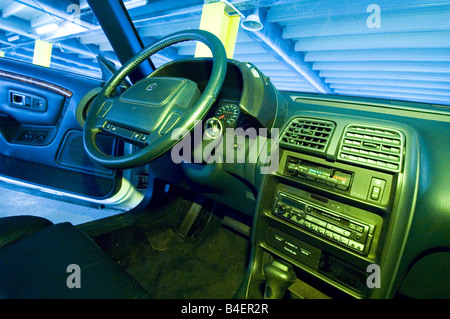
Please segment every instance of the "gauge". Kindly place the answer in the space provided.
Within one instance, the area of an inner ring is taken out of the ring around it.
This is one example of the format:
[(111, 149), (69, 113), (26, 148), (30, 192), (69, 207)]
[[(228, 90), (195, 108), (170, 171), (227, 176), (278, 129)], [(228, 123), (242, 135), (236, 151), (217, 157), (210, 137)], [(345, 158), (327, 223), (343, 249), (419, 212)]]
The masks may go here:
[(240, 111), (238, 106), (234, 104), (223, 104), (215, 113), (215, 117), (222, 121), (222, 124), (223, 122), (225, 126), (232, 126), (232, 125), (236, 124), (240, 114)]

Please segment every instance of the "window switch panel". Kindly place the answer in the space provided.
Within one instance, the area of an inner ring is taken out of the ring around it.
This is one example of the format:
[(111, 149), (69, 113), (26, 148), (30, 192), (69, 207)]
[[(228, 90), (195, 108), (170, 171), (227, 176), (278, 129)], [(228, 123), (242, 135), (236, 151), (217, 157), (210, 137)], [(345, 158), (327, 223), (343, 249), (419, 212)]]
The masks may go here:
[(11, 90), (9, 92), (9, 104), (14, 107), (29, 109), (31, 111), (39, 112), (43, 112), (47, 111), (47, 103), (46, 99), (38, 96), (27, 93)]

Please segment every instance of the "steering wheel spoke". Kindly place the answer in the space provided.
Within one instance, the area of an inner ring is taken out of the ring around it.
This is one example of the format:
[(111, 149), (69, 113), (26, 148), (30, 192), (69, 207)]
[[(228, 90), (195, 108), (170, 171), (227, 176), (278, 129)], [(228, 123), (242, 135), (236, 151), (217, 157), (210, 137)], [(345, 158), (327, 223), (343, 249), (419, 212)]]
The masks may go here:
[(129, 142), (141, 146), (146, 146), (148, 143), (148, 138), (149, 134), (139, 132), (135, 131), (115, 125), (106, 121), (102, 127), (102, 131), (114, 136), (126, 142)]

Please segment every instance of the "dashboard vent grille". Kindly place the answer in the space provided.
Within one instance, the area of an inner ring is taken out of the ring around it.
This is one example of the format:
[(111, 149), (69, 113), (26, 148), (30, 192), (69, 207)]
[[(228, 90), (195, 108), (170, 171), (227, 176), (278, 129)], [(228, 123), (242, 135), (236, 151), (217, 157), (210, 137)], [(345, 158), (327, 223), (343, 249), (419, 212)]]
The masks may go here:
[(403, 158), (404, 138), (403, 134), (399, 131), (395, 130), (376, 127), (356, 125), (351, 125), (346, 127), (340, 148), (338, 158), (343, 161), (355, 163), (364, 166), (372, 167), (387, 171), (396, 172), (400, 172), (402, 169)]
[(280, 145), (292, 150), (302, 151), (308, 151), (317, 154), (323, 154), (326, 150), (331, 136), (334, 130), (335, 124), (332, 122), (313, 119), (301, 118), (293, 118), (282, 134)]

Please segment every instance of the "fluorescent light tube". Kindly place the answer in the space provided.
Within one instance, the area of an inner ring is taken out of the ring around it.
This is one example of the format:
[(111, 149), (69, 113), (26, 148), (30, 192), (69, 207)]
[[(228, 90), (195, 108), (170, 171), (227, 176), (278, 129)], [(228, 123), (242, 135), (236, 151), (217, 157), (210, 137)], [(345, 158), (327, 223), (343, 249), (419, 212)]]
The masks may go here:
[(56, 23), (52, 23), (50, 24), (49, 24), (36, 28), (36, 33), (40, 35), (45, 34), (50, 32), (55, 31), (58, 29), (58, 25)]

